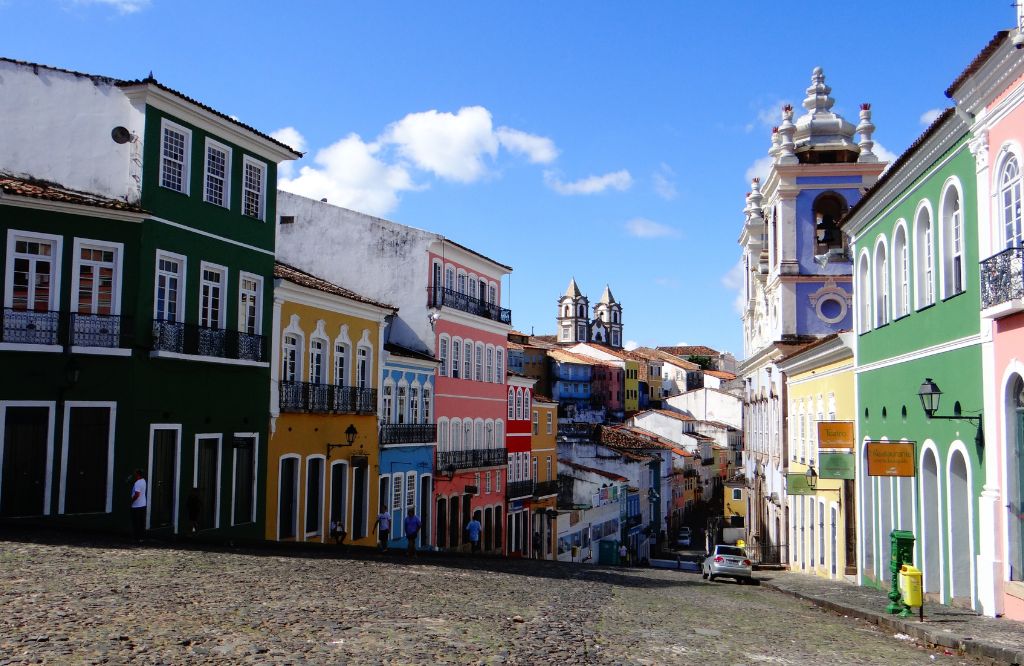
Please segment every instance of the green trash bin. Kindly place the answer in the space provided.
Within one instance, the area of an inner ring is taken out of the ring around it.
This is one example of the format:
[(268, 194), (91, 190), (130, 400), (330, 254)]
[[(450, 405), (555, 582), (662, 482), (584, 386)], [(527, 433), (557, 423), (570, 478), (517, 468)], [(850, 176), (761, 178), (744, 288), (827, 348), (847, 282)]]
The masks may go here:
[(888, 597), (890, 601), (886, 608), (888, 613), (893, 614), (902, 613), (908, 610), (906, 605), (902, 602), (902, 598), (899, 587), (899, 574), (904, 564), (913, 564), (913, 552), (915, 540), (914, 534), (910, 531), (893, 529), (890, 534), (890, 544), (891, 556), (890, 561), (891, 587)]

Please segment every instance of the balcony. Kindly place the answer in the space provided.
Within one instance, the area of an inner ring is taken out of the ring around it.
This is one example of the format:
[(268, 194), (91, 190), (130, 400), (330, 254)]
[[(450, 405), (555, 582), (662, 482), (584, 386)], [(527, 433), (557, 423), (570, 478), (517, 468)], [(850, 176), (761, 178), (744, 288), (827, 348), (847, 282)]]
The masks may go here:
[(534, 481), (531, 479), (517, 481), (507, 482), (506, 487), (506, 499), (512, 500), (513, 499), (527, 498), (532, 496), (534, 491)]
[(0, 320), (0, 342), (26, 345), (83, 347), (104, 349), (124, 349), (126, 355), (131, 344), (127, 334), (131, 329), (128, 319), (117, 315), (94, 314), (54, 311), (33, 311), (4, 308)]
[(441, 473), (449, 470), (453, 471), (476, 468), (504, 466), (507, 464), (507, 449), (503, 448), (494, 449), (474, 449), (458, 451), (437, 451), (437, 470)]
[(1024, 246), (1007, 249), (981, 262), (980, 274), (981, 306), (984, 316), (991, 318), (999, 318), (1024, 310)]
[(380, 425), (379, 442), (381, 446), (404, 444), (431, 443), (436, 443), (436, 424), (402, 424), (386, 423)]
[(376, 412), (377, 406), (376, 389), (292, 381), (280, 381), (279, 386), (279, 407), (281, 412), (336, 414), (371, 414)]
[(153, 320), (153, 342), (152, 349), (156, 352), (163, 352), (256, 362), (265, 362), (268, 357), (265, 337), (228, 329), (206, 327), (178, 322)]
[(559, 493), (559, 483), (557, 479), (545, 481), (537, 482), (536, 481), (533, 492), (533, 496), (538, 498), (547, 496), (556, 495)]
[(429, 306), (434, 307), (448, 307), (505, 324), (511, 326), (511, 311), (492, 303), (446, 288), (435, 287), (429, 289)]

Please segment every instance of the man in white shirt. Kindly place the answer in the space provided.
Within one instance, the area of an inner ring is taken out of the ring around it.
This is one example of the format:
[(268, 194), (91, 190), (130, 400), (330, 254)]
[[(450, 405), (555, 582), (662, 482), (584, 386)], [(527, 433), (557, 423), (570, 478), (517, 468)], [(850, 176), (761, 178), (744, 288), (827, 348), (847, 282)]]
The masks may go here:
[(390, 537), (391, 523), (391, 516), (386, 505), (381, 505), (381, 512), (378, 514), (376, 522), (378, 531), (378, 546), (381, 552), (387, 552)]
[(145, 526), (147, 503), (147, 482), (144, 477), (141, 469), (135, 469), (135, 480), (132, 488), (131, 501), (131, 517), (132, 521), (133, 535), (137, 542), (142, 543)]

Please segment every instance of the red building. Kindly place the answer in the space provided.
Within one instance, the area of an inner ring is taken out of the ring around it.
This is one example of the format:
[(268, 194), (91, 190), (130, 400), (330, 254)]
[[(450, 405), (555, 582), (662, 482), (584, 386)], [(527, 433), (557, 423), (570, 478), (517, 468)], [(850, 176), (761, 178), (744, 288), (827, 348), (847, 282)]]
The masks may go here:
[(506, 439), (507, 457), (506, 482), (507, 542), (505, 552), (511, 555), (527, 557), (531, 556), (532, 540), (530, 514), (536, 471), (531, 463), (532, 447), (531, 421), (533, 388), (537, 380), (532, 378), (509, 374), (507, 380), (506, 416), (508, 425)]

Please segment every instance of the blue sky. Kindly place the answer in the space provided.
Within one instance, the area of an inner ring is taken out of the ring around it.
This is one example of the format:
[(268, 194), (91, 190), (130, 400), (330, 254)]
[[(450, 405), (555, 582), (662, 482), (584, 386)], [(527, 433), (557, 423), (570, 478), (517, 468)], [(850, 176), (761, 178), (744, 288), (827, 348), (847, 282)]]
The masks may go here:
[(152, 71), (159, 80), (251, 125), (298, 144), (308, 155), (292, 166), (286, 188), (445, 235), (515, 268), (504, 298), (518, 330), (554, 333), (555, 304), (572, 275), (595, 303), (607, 282), (624, 308), (625, 338), (643, 345), (705, 344), (742, 355), (742, 335), (735, 307), (735, 274), (744, 195), (754, 163), (765, 155), (781, 103), (802, 101), (813, 66), (823, 66), (839, 112), (855, 123), (859, 103), (872, 102), (877, 142), (894, 155), (904, 150), (923, 129), (929, 113), (948, 104), (942, 92), (997, 30), (1011, 27), (1015, 16), (1008, 0), (719, 2), (313, 2), (193, 2), (189, 0), (0, 0), (0, 55), (110, 76), (136, 79)]

